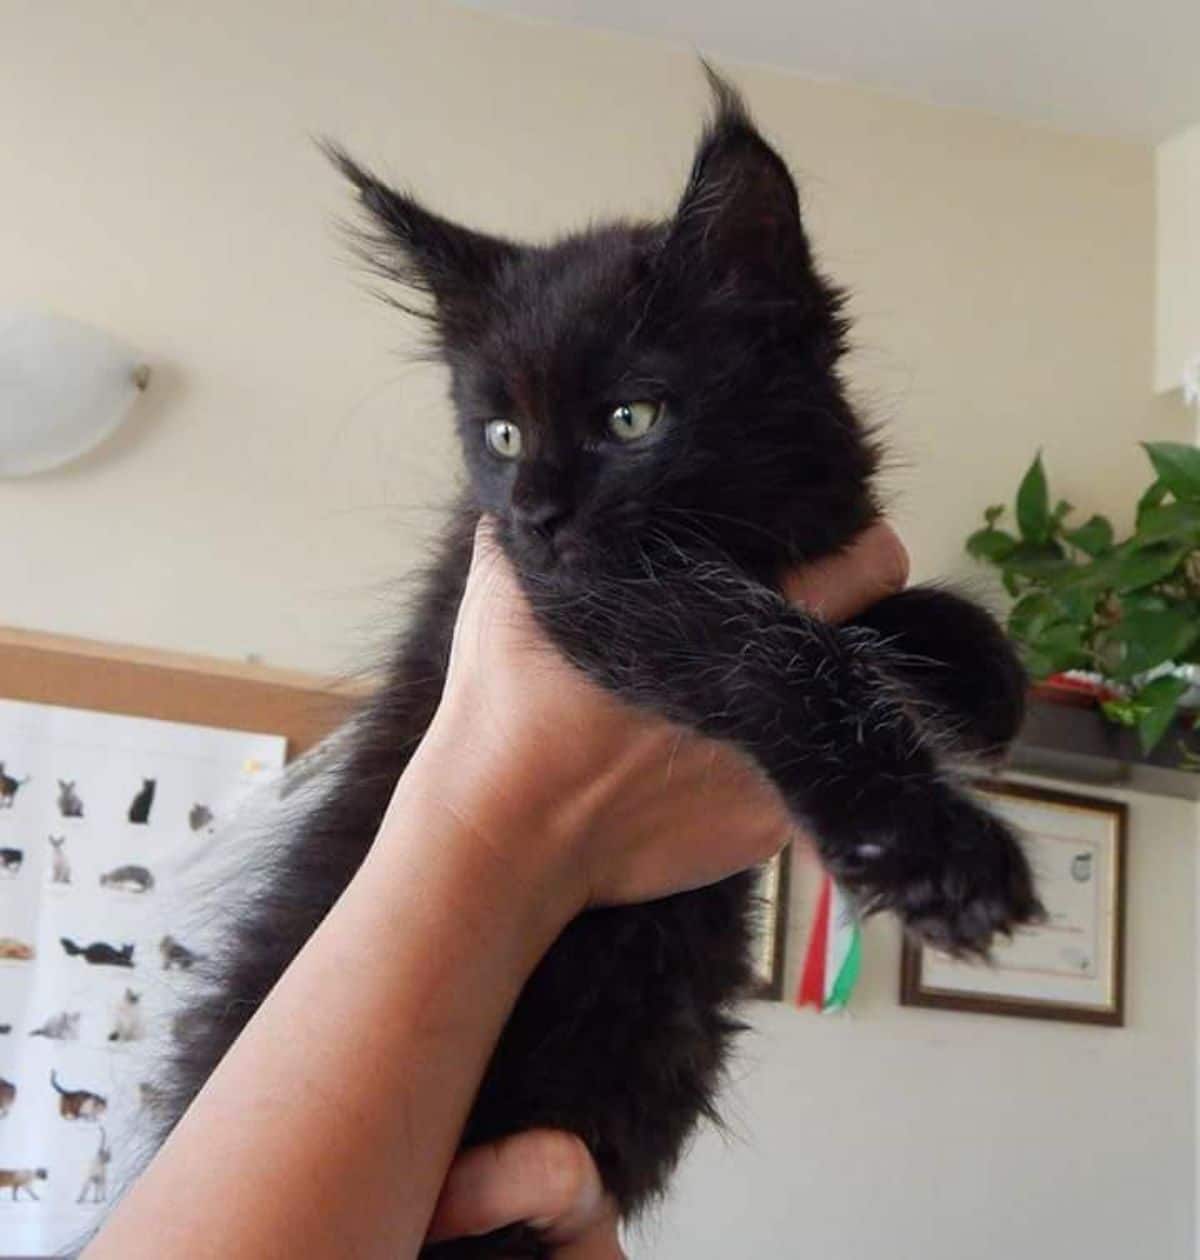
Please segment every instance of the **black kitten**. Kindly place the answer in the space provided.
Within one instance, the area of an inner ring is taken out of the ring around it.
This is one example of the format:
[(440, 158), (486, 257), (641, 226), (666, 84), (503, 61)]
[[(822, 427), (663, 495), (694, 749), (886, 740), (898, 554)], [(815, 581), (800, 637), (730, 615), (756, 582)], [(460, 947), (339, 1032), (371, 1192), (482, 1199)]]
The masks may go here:
[(133, 967), (134, 944), (125, 944), (118, 948), (104, 942), (94, 942), (86, 946), (81, 946), (70, 938), (61, 937), (60, 942), (67, 956), (72, 957), (81, 956), (88, 964), (102, 966)]
[(19, 780), (5, 772), (5, 763), (0, 760), (0, 808), (9, 809), (13, 807), (19, 789), (29, 782), (28, 776)]
[[(888, 600), (853, 625), (833, 628), (786, 605), (774, 588), (782, 569), (838, 550), (879, 513), (871, 482), (878, 455), (845, 397), (837, 369), (846, 329), (839, 294), (814, 269), (792, 179), (731, 88), (711, 75), (717, 104), (676, 215), (661, 223), (616, 223), (533, 248), (451, 225), (331, 149), (331, 156), (357, 189), (373, 227), (364, 244), (374, 268), (428, 299), (422, 309), (448, 368), (470, 485), (447, 533), (414, 622), (397, 646), (386, 683), (342, 737), (343, 753), (252, 913), (237, 925), (216, 992), (189, 1019), (164, 1111), (175, 1120), (364, 859), (394, 785), (437, 706), (478, 513), (492, 513), (540, 622), (571, 661), (626, 699), (744, 748), (771, 776), (835, 874), (870, 911), (888, 907), (930, 942), (971, 953), (1038, 912), (1028, 867), (1013, 836), (961, 789), (945, 758), (1004, 747), (1020, 723), (1024, 677), (1001, 633), (984, 613), (945, 591), (915, 590)], [(567, 929), (531, 978), (499, 1043), (463, 1138), (469, 1144), (537, 1125), (567, 1129), (583, 1136), (622, 1212), (634, 1212), (662, 1189), (690, 1131), (712, 1108), (735, 1022), (730, 1009), (747, 988), (753, 907), (748, 876), (652, 904), (587, 912)], [(438, 1249), (460, 1257), (542, 1256), (536, 1237), (523, 1228)]]
[(131, 823), (140, 824), (148, 823), (156, 788), (156, 779), (143, 779), (143, 786), (133, 798), (128, 811), (128, 818)]

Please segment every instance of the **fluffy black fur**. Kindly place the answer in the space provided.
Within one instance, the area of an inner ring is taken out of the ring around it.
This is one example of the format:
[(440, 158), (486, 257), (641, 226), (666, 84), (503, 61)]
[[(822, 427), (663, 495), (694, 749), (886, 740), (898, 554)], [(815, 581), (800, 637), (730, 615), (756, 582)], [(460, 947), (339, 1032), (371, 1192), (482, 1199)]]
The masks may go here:
[[(961, 952), (985, 953), (993, 937), (1037, 915), (1029, 868), (1012, 834), (964, 792), (948, 764), (957, 754), (1001, 751), (1022, 716), (1023, 673), (988, 615), (949, 592), (921, 588), (885, 601), (852, 626), (832, 627), (785, 604), (774, 587), (783, 568), (836, 551), (879, 514), (871, 483), (878, 452), (848, 402), (837, 369), (846, 330), (840, 295), (814, 269), (792, 178), (727, 83), (710, 73), (716, 106), (676, 213), (662, 223), (613, 223), (536, 248), (482, 235), (442, 220), (331, 148), (333, 160), (356, 188), (371, 225), (362, 242), (372, 266), (407, 289), (406, 309), (427, 320), (449, 372), (470, 487), (455, 512), (414, 621), (398, 643), (386, 682), (353, 727), (348, 754), (252, 913), (239, 923), (215, 993), (194, 1014), (175, 1063), (166, 1120), (173, 1123), (361, 863), (397, 780), (440, 700), (451, 633), (480, 512), (492, 513), (538, 618), (567, 658), (617, 695), (744, 748), (772, 778), (834, 872), (869, 911), (888, 908), (925, 939)], [(529, 981), (493, 1058), (463, 1139), (469, 1144), (533, 1126), (561, 1127), (583, 1136), (622, 1212), (635, 1212), (661, 1189), (698, 1117), (711, 1115), (727, 1048), (737, 1027), (730, 1008), (747, 987), (752, 900), (747, 876), (653, 904), (587, 912), (566, 930)], [(545, 1252), (527, 1229), (438, 1247), (444, 1257), (539, 1256)], [(604, 426), (614, 406), (643, 399), (664, 404), (663, 419), (637, 443), (617, 443)], [(521, 425), (522, 458), (503, 461), (488, 451), (483, 427), (498, 416)]]

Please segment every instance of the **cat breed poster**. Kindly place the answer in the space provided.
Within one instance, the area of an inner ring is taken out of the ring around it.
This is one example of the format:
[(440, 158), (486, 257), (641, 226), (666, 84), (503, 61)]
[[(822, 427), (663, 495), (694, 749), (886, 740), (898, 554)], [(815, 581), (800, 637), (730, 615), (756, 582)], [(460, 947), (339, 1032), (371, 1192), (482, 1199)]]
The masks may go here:
[(119, 1182), (123, 1155), (140, 1108), (153, 1104), (153, 1062), (168, 1042), (190, 972), (206, 955), (205, 925), (189, 907), (188, 891), (216, 859), (220, 823), (248, 793), (275, 780), (285, 758), (284, 738), (0, 700), (0, 1255), (50, 1256), (80, 1238)]

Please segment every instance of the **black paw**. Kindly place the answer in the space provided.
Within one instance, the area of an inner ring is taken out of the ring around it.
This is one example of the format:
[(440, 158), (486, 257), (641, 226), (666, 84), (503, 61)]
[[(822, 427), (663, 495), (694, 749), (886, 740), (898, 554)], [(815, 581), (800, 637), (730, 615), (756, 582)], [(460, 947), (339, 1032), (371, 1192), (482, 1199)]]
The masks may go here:
[(916, 810), (900, 829), (891, 829), (875, 841), (869, 832), (848, 850), (826, 855), (827, 866), (868, 914), (887, 909), (897, 914), (907, 930), (932, 946), (956, 956), (987, 956), (997, 935), (1009, 936), (1017, 928), (1045, 918), (1029, 863), (1020, 842), (1008, 825), (971, 799), (953, 792), (933, 793), (932, 810)]
[(959, 750), (978, 755), (1001, 755), (1018, 733), (1023, 719), (1027, 677), (1011, 642), (995, 619), (981, 607), (950, 591), (938, 588), (916, 587), (879, 602), (854, 623), (876, 630), (900, 656), (898, 671), (903, 682), (929, 704)]

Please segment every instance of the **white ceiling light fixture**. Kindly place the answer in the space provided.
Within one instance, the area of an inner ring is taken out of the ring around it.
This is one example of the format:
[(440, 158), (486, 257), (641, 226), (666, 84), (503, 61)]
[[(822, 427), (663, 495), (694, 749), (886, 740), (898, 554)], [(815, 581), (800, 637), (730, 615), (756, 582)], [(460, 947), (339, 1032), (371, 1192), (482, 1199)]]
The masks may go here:
[(0, 309), (0, 477), (26, 476), (61, 466), (87, 453), (118, 428), (149, 379), (149, 369), (129, 346), (99, 329), (49, 313), (17, 309)]

